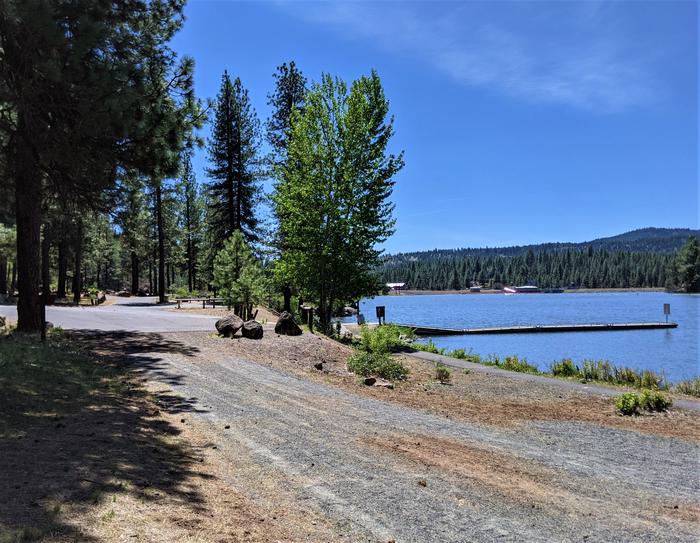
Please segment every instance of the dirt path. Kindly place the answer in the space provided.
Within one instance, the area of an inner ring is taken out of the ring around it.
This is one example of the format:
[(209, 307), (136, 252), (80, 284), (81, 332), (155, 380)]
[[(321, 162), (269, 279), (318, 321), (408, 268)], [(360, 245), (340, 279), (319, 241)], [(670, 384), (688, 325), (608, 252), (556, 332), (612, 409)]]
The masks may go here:
[[(139, 354), (152, 362), (143, 371), (154, 382), (184, 397), (183, 405), (189, 406), (188, 420), (206, 425), (223, 463), (235, 471), (235, 488), (255, 501), (271, 502), (280, 510), (302, 503), (332, 526), (337, 539), (391, 541), (697, 541), (699, 532), (700, 486), (697, 473), (700, 448), (695, 440), (649, 435), (590, 422), (539, 419), (510, 427), (485, 419), (462, 417), (458, 420), (355, 393), (272, 366), (249, 361), (236, 355), (233, 344), (198, 336), (196, 357), (156, 349)], [(193, 336), (172, 334), (163, 336), (192, 342)], [(249, 341), (239, 353), (256, 345)]]

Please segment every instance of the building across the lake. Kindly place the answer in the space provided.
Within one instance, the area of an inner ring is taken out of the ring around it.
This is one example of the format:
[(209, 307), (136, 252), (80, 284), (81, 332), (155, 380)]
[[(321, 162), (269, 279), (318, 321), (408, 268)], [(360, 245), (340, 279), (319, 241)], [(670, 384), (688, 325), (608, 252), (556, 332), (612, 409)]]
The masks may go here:
[(386, 287), (391, 291), (395, 291), (406, 290), (408, 289), (408, 283), (403, 282), (399, 282), (397, 283), (386, 283)]

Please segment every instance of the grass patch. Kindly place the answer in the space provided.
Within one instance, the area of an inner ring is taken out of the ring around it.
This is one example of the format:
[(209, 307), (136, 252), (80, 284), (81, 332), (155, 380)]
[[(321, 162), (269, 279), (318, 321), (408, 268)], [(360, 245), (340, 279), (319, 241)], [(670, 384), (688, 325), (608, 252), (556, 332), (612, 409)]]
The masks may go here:
[(700, 377), (695, 377), (697, 378), (682, 381), (678, 383), (673, 387), (673, 391), (678, 393), (692, 396), (696, 397), (700, 397)]
[(527, 362), (526, 358), (520, 358), (516, 356), (508, 356), (502, 359), (494, 355), (490, 356), (484, 364), (501, 368), (510, 371), (526, 373), (532, 373), (534, 374), (539, 373), (538, 369), (534, 366)]

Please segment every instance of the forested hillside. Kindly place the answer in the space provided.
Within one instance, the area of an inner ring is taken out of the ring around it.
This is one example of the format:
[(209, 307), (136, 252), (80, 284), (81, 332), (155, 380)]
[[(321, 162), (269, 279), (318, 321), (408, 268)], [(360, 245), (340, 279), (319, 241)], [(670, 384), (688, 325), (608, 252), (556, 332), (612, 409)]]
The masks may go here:
[(699, 233), (689, 229), (669, 229), (647, 228), (608, 238), (603, 238), (584, 243), (551, 243), (538, 245), (497, 248), (438, 250), (392, 255), (385, 258), (381, 269), (382, 277), (386, 282), (408, 282), (411, 288), (437, 290), (468, 288), (472, 283), (487, 287), (497, 287), (501, 285), (535, 284), (542, 287), (582, 286), (590, 288), (663, 287), (670, 283), (669, 270), (675, 253), (690, 237)]

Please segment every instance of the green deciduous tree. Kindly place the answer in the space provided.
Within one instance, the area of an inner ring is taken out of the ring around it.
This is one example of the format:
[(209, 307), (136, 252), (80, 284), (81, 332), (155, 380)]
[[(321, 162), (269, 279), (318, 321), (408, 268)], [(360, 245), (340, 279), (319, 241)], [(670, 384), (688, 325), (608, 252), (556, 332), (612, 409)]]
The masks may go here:
[(393, 232), (392, 205), (389, 201), (394, 182), (393, 178), (403, 165), (403, 157), (387, 153), (387, 147), (393, 132), (393, 119), (388, 118), (389, 107), (378, 75), (373, 71), (369, 77), (363, 77), (353, 82), (349, 91), (345, 83), (326, 74), (307, 94), (303, 112), (293, 113), (286, 163), (276, 171), (277, 183), (273, 199), (279, 222), (280, 237), (284, 240), (283, 251), (276, 265), (276, 275), (279, 282), (298, 285), (305, 296), (317, 301), (322, 325), (328, 327), (334, 306), (377, 291), (378, 279), (374, 272), (381, 251), (377, 247)]
[[(268, 104), (272, 110), (271, 116), (266, 123), (266, 132), (267, 140), (272, 150), (270, 160), (273, 168), (277, 168), (280, 176), (284, 176), (292, 119), (293, 115), (302, 110), (307, 87), (306, 79), (293, 61), (288, 64), (284, 63), (278, 67), (274, 75), (275, 81), (275, 89), (273, 93), (268, 95)], [(282, 285), (284, 302), (283, 307), (285, 311), (291, 311), (291, 288), (289, 284)], [(284, 249), (284, 241), (279, 235), (281, 230), (277, 229), (273, 244), (279, 255)], [(277, 183), (282, 183), (286, 181), (280, 178)], [(276, 221), (280, 222), (280, 217), (276, 217)], [(280, 207), (275, 208), (278, 212)]]
[(245, 320), (249, 319), (254, 305), (260, 302), (265, 295), (266, 283), (264, 273), (240, 231), (235, 231), (226, 241), (222, 250), (218, 252), (214, 260), (214, 284), (234, 309), (235, 313)]

